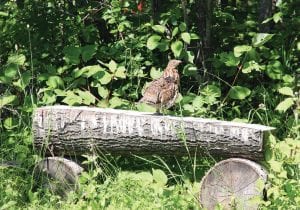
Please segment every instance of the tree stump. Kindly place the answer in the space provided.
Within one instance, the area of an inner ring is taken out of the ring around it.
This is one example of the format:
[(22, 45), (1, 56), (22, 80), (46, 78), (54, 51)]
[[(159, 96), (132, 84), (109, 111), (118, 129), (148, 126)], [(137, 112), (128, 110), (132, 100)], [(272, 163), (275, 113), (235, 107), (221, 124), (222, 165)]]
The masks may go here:
[(50, 191), (58, 194), (64, 196), (71, 190), (77, 189), (76, 188), (79, 175), (83, 172), (83, 168), (73, 161), (60, 157), (47, 157), (38, 163), (35, 172), (35, 177), (41, 182), (44, 187), (49, 189)]
[(232, 158), (225, 160), (218, 163), (208, 171), (208, 172), (203, 178), (201, 183), (200, 196), (200, 201), (202, 205), (205, 209), (212, 210), (219, 204), (225, 209), (240, 209), (251, 210), (258, 209), (257, 199), (261, 198), (262, 200), (263, 194), (263, 186), (267, 179), (267, 172), (258, 164), (252, 161), (244, 159), (236, 158)]

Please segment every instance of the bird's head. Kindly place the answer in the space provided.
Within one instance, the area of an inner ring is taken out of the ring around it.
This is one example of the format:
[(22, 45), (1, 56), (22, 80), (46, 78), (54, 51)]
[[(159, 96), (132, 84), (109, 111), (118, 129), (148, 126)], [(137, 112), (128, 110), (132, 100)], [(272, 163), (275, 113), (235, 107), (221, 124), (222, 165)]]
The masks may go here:
[(176, 68), (182, 61), (173, 59), (169, 61), (168, 65), (164, 71), (163, 76), (165, 78), (172, 78), (173, 82), (179, 84), (179, 80), (180, 80), (178, 72)]
[(173, 59), (169, 61), (168, 64), (167, 68), (175, 68), (180, 64), (183, 62), (180, 60)]

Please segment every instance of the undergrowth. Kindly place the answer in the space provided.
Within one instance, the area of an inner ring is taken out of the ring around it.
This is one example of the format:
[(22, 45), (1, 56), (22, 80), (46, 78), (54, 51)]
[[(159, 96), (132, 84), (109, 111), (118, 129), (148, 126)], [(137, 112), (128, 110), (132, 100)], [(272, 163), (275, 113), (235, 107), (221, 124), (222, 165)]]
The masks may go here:
[[(181, 78), (180, 95), (175, 105), (167, 114), (181, 116), (189, 116), (256, 123), (272, 126), (276, 128), (266, 143), (265, 159), (262, 163), (269, 171), (267, 201), (261, 201), (261, 209), (296, 209), (300, 206), (299, 175), (300, 153), (299, 112), (300, 108), (299, 97), (299, 54), (300, 50), (299, 33), (299, 11), (296, 0), (278, 1), (274, 6), (272, 15), (263, 22), (271, 26), (268, 32), (259, 31), (261, 24), (257, 19), (259, 6), (257, 1), (247, 1), (247, 5), (241, 1), (228, 1), (225, 7), (214, 1), (209, 21), (210, 26), (205, 33), (199, 11), (200, 1), (181, 1), (170, 0), (161, 2), (159, 11), (154, 11), (150, 1), (53, 1), (34, 1), (0, 1), (0, 209), (182, 209), (199, 209), (198, 197), (200, 180), (208, 169), (221, 157), (196, 157), (192, 154), (183, 158), (104, 156), (86, 156), (86, 167), (90, 169), (81, 175), (77, 189), (63, 196), (37, 182), (34, 172), (37, 164), (44, 156), (38, 152), (34, 151), (32, 141), (31, 114), (36, 107), (57, 104), (64, 104), (74, 106), (90, 106), (149, 111), (147, 107), (134, 105), (141, 96), (142, 90), (148, 82), (159, 77), (170, 57), (180, 59), (185, 63), (179, 67)], [(209, 29), (211, 42), (207, 42)]]

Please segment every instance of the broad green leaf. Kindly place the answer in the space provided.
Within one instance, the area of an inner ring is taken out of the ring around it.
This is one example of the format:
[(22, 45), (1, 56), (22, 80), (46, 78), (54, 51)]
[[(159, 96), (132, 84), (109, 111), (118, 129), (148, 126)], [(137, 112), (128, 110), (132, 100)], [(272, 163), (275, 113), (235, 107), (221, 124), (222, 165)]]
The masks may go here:
[(220, 62), (221, 60), (224, 64), (225, 63), (226, 66), (231, 67), (235, 67), (240, 63), (240, 59), (234, 56), (235, 55), (231, 52), (229, 53), (220, 53)]
[(275, 60), (273, 61), (272, 61), (267, 65), (266, 72), (268, 76), (272, 79), (282, 79), (284, 70), (284, 68), (280, 61), (276, 60)]
[(208, 96), (220, 97), (221, 95), (221, 90), (218, 86), (212, 85), (208, 85), (206, 86), (201, 90), (201, 94)]
[(32, 76), (31, 72), (27, 71), (23, 73), (22, 72), (20, 79), (19, 79), (15, 82), (13, 82), (13, 85), (21, 89), (22, 90), (23, 90), (29, 85), (32, 78)]
[(100, 83), (103, 85), (105, 85), (111, 82), (112, 78), (112, 75), (106, 71), (102, 71), (101, 73), (100, 71), (101, 75), (99, 78)]
[(190, 113), (194, 113), (194, 107), (190, 104), (184, 104), (183, 107), (184, 110)]
[(192, 64), (187, 64), (186, 66), (185, 64), (183, 71), (183, 75), (188, 76), (195, 76), (197, 73), (197, 67)]
[(174, 37), (178, 34), (179, 30), (179, 28), (177, 27), (175, 27), (172, 32), (172, 37)]
[(290, 107), (294, 105), (294, 101), (293, 98), (286, 98), (285, 100), (281, 102), (277, 105), (276, 110), (280, 111), (281, 112), (286, 112), (286, 110), (290, 108)]
[(119, 66), (116, 71), (114, 75), (118, 78), (120, 78), (125, 79), (126, 77), (126, 70), (124, 66)]
[(78, 64), (80, 63), (80, 59), (81, 49), (80, 47), (72, 46), (68, 46), (66, 47), (65, 47), (63, 51), (65, 55), (64, 58), (65, 61), (69, 64)]
[(95, 104), (95, 96), (93, 95), (88, 91), (86, 91), (76, 90), (76, 94), (77, 92), (78, 94), (82, 99), (82, 103), (86, 105)]
[(64, 86), (64, 82), (62, 78), (58, 76), (50, 76), (46, 82), (46, 83), (49, 87), (54, 89), (59, 87), (63, 87)]
[(5, 106), (12, 103), (13, 102), (17, 99), (17, 96), (13, 95), (1, 95), (0, 98), (0, 109)]
[(234, 55), (235, 57), (239, 57), (245, 52), (247, 52), (251, 50), (252, 48), (251, 46), (245, 45), (240, 45), (235, 47), (234, 48)]
[(261, 33), (257, 33), (254, 38), (253, 37), (252, 43), (254, 47), (258, 47), (261, 46), (270, 40), (274, 35), (275, 34)]
[(3, 124), (5, 128), (10, 130), (11, 129), (16, 128), (18, 125), (18, 121), (15, 119), (11, 117), (9, 117), (5, 119), (3, 123)]
[(191, 39), (193, 40), (197, 40), (201, 38), (196, 34), (194, 33), (190, 33)]
[(150, 71), (150, 75), (152, 79), (157, 79), (162, 76), (162, 72), (163, 73), (160, 69), (156, 69), (155, 67), (152, 67)]
[(123, 105), (123, 103), (122, 99), (121, 99), (118, 97), (113, 97), (113, 98), (109, 100), (110, 106), (111, 108), (115, 108), (119, 107)]
[(165, 39), (162, 39), (158, 45), (157, 47), (160, 51), (164, 52), (168, 50), (169, 48), (169, 41)]
[(180, 41), (176, 41), (171, 44), (171, 49), (174, 54), (175, 57), (179, 57), (182, 51), (183, 47), (183, 43)]
[(5, 78), (6, 77), (8, 77), (12, 79), (17, 75), (18, 71), (18, 65), (13, 63), (12, 63), (8, 65), (4, 71)]
[(190, 44), (191, 38), (190, 34), (186, 32), (182, 33), (181, 32), (181, 37), (185, 43)]
[(282, 18), (283, 14), (282, 12), (278, 12), (273, 15), (273, 19), (275, 23), (278, 23), (279, 21), (282, 22)]
[(290, 87), (283, 87), (279, 89), (278, 88), (279, 93), (283, 94), (281, 95), (294, 96), (293, 91)]
[(45, 91), (44, 91), (42, 100), (42, 104), (44, 105), (48, 105), (52, 104), (56, 102), (57, 95), (52, 92), (52, 90), (47, 90)]
[(233, 99), (239, 100), (243, 100), (244, 99), (251, 94), (251, 90), (245, 87), (238, 86), (234, 86), (230, 89), (229, 93), (229, 97)]
[(98, 93), (103, 99), (104, 97), (104, 99), (108, 97), (109, 93), (108, 89), (102, 86), (99, 86), (98, 89)]
[(97, 49), (97, 45), (87, 45), (82, 47), (81, 48), (82, 54), (82, 58), (84, 62), (85, 62), (93, 58), (93, 57), (96, 53)]
[(186, 31), (187, 27), (185, 23), (181, 22), (183, 23), (180, 23), (179, 28), (181, 32), (182, 32)]
[(8, 58), (8, 62), (6, 63), (10, 64), (23, 65), (25, 63), (26, 57), (22, 54), (18, 55), (13, 55)]
[(147, 41), (147, 48), (151, 50), (154, 50), (159, 44), (160, 39), (161, 41), (161, 36), (157, 35), (152, 35)]
[(0, 11), (0, 16), (5, 17), (7, 17), (9, 14), (6, 12)]
[(161, 25), (155, 25), (151, 27), (153, 28), (152, 29), (156, 32), (163, 34), (165, 32), (166, 28), (165, 26)]
[(112, 60), (108, 63), (108, 67), (111, 72), (115, 72), (117, 68), (117, 63), (113, 60)]
[(82, 98), (74, 93), (73, 91), (67, 91), (67, 95), (63, 100), (62, 102), (67, 104), (71, 106), (74, 105), (78, 105), (82, 104)]
[(165, 186), (167, 184), (168, 178), (166, 174), (161, 170), (159, 169), (152, 169), (153, 179), (155, 182), (161, 186)]
[(88, 66), (84, 67), (80, 70), (79, 70), (77, 74), (75, 71), (75, 78), (79, 77), (82, 73), (83, 76), (88, 78), (104, 70), (103, 69), (101, 66), (97, 65), (91, 65), (93, 66)]
[(246, 73), (250, 73), (254, 70), (259, 71), (261, 70), (261, 66), (256, 62), (252, 60), (252, 61), (247, 62), (245, 63), (243, 69), (242, 67), (242, 72), (248, 74)]
[(204, 103), (203, 97), (201, 96), (196, 96), (193, 101), (192, 104), (195, 109), (201, 109), (203, 107)]
[(184, 55), (184, 57), (187, 61), (188, 60), (189, 63), (194, 63), (195, 56), (193, 51), (183, 51)]

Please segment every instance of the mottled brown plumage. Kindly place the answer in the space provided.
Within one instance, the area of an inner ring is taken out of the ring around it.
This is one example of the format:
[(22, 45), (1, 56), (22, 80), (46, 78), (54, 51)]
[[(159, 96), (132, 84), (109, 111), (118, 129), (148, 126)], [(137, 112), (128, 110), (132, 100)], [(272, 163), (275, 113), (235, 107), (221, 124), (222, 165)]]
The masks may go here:
[(180, 80), (178, 72), (176, 68), (181, 62), (180, 60), (170, 60), (168, 64), (161, 77), (151, 82), (144, 92), (144, 96), (140, 100), (139, 102), (145, 103), (153, 106), (156, 107), (158, 112), (159, 112), (159, 110), (163, 108), (167, 108), (167, 109), (174, 105), (176, 99), (178, 95), (178, 88)]

